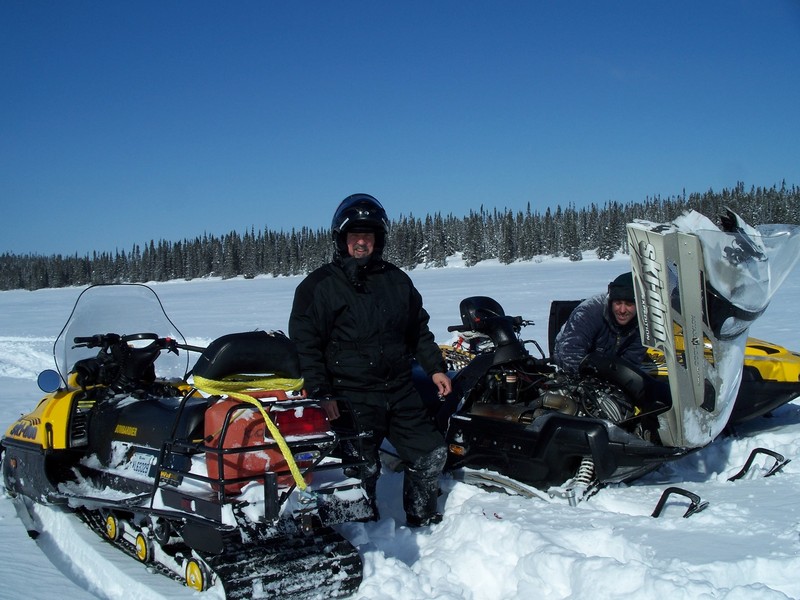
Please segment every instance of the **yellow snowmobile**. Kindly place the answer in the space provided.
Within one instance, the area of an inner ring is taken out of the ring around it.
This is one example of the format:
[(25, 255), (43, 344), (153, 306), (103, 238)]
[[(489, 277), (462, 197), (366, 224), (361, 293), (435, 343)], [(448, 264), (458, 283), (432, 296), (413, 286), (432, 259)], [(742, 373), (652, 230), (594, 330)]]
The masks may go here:
[[(362, 579), (362, 562), (356, 549), (332, 527), (338, 523), (370, 519), (374, 514), (357, 475), (363, 463), (356, 423), (344, 417), (333, 427), (318, 400), (306, 397), (293, 344), (281, 333), (260, 331), (225, 335), (204, 348), (189, 346), (166, 315), (155, 292), (145, 285), (92, 286), (83, 291), (53, 347), (57, 369), (40, 375), (40, 387), (47, 392), (32, 412), (12, 423), (2, 439), (2, 468), (5, 485), (22, 515), (34, 515), (38, 504), (54, 504), (74, 513), (106, 539), (149, 566), (199, 591), (222, 587), (227, 598), (281, 598), (344, 597), (353, 594)], [(201, 352), (191, 373), (187, 373), (188, 352)]]

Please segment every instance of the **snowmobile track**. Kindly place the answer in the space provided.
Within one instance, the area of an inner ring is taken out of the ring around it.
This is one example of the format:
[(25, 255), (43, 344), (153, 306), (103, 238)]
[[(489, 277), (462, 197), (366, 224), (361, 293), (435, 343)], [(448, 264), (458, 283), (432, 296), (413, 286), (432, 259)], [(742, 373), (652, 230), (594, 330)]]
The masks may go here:
[(228, 600), (267, 598), (279, 598), (289, 600), (324, 598), (341, 598), (353, 595), (362, 581), (362, 562), (357, 550), (346, 540), (332, 529), (324, 528), (314, 535), (278, 537), (255, 545), (229, 545), (223, 554), (202, 556), (221, 581)]
[[(362, 562), (358, 551), (344, 538), (331, 528), (324, 528), (311, 535), (284, 535), (257, 543), (249, 542), (245, 543), (228, 540), (222, 554), (198, 553), (224, 589), (226, 600), (262, 599), (309, 600), (328, 598), (346, 598), (356, 592), (362, 580)], [(82, 511), (77, 512), (83, 521), (104, 540), (136, 558), (136, 548), (124, 538), (113, 542), (106, 536), (104, 519), (100, 511)], [(166, 566), (154, 561), (145, 566), (185, 585), (184, 579)], [(187, 558), (192, 552), (186, 549)]]
[[(135, 548), (131, 543), (122, 538), (115, 541), (108, 538), (105, 532), (105, 524), (104, 519), (100, 512), (96, 511), (79, 509), (75, 512), (81, 520), (104, 541), (120, 549), (124, 552), (138, 561)], [(155, 561), (145, 564), (149, 570), (153, 570), (184, 585), (184, 580), (169, 568)]]

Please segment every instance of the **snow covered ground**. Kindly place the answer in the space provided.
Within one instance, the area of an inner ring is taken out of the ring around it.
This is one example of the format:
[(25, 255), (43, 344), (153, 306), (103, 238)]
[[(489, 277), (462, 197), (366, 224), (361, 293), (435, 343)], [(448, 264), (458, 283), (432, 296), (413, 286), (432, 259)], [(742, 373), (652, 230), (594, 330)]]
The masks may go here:
[[(345, 534), (358, 545), (364, 559), (364, 580), (356, 599), (497, 599), (537, 597), (551, 599), (646, 598), (746, 600), (800, 597), (800, 400), (740, 429), (736, 438), (719, 439), (707, 449), (661, 469), (632, 485), (607, 488), (577, 507), (486, 492), (443, 477), (440, 504), (444, 522), (428, 529), (410, 530), (403, 525), (399, 474), (385, 473), (379, 484), (380, 523), (345, 525)], [(47, 532), (36, 541), (29, 538), (9, 499), (0, 496), (0, 597), (36, 600), (99, 598), (134, 600), (201, 597), (176, 583), (150, 572), (56, 510), (41, 511)], [(431, 326), (439, 342), (451, 339), (445, 327), (458, 322), (458, 302), (467, 295), (492, 295), (511, 313), (536, 321), (524, 334), (544, 342), (550, 300), (581, 298), (605, 288), (607, 282), (630, 267), (626, 258), (600, 262), (589, 255), (578, 264), (556, 259), (502, 266), (494, 264), (411, 271), (432, 317)], [(251, 280), (173, 282), (153, 285), (170, 316), (191, 343), (203, 344), (224, 333), (257, 329), (285, 329), (297, 278), (259, 278)], [(38, 371), (52, 366), (51, 347), (80, 290), (74, 289), (0, 292), (0, 425), (3, 429), (21, 413), (31, 409), (40, 394), (35, 382)], [(798, 350), (796, 308), (800, 298), (800, 269), (795, 269), (750, 334)], [(678, 483), (711, 503), (708, 509), (684, 520), (685, 503), (670, 504), (658, 520), (649, 516), (663, 490)], [(748, 476), (733, 483), (726, 480), (741, 468), (751, 450), (761, 445), (795, 459), (773, 478), (762, 477), (771, 461), (761, 460)], [(219, 598), (213, 590), (202, 598)]]

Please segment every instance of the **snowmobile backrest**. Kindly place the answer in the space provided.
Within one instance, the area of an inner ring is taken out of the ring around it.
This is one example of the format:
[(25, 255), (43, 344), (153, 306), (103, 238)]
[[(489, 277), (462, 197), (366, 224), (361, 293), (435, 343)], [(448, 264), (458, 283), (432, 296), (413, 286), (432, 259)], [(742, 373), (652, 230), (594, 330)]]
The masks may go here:
[(486, 334), (491, 340), (495, 346), (494, 357), (494, 365), (502, 364), (529, 356), (523, 344), (518, 340), (518, 333), (523, 322), (521, 317), (514, 317), (506, 315), (501, 305), (492, 298), (484, 296), (474, 296), (463, 299), (460, 304), (460, 314), (463, 325), (447, 328), (451, 331), (472, 331)]
[(551, 302), (548, 327), (548, 348), (549, 356), (552, 357), (554, 352), (555, 338), (563, 325), (577, 306), (583, 301), (581, 300), (555, 300)]
[(227, 376), (240, 374), (261, 375), (272, 375), (285, 378), (301, 379), (299, 360), (296, 349), (292, 341), (281, 332), (253, 331), (225, 335), (213, 341), (199, 357), (193, 369), (193, 374), (212, 380), (220, 380)]
[(470, 331), (485, 332), (484, 324), (491, 319), (497, 317), (504, 317), (505, 313), (501, 305), (495, 300), (489, 297), (483, 296), (474, 296), (465, 298), (460, 303), (460, 314), (464, 329)]

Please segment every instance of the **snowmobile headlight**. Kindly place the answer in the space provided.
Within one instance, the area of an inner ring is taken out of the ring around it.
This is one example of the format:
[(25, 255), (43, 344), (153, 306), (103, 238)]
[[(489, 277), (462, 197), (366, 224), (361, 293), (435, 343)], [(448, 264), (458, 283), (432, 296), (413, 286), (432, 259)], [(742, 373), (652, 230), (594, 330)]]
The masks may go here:
[(733, 340), (748, 330), (749, 326), (767, 309), (766, 305), (759, 310), (747, 310), (735, 305), (731, 301), (720, 294), (709, 285), (707, 289), (706, 299), (708, 305), (709, 323), (717, 339), (724, 340)]

